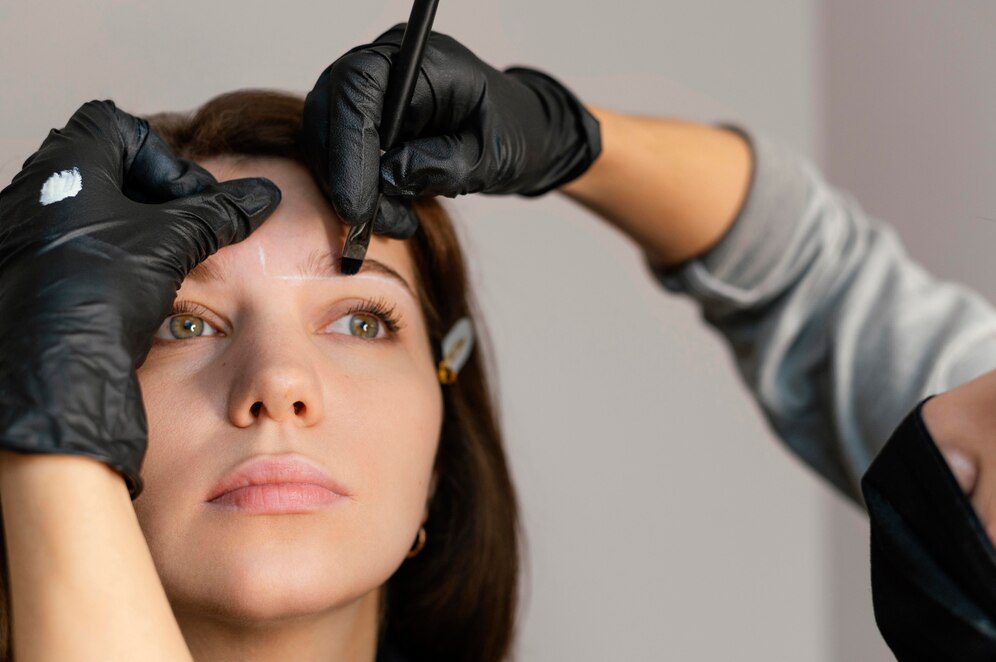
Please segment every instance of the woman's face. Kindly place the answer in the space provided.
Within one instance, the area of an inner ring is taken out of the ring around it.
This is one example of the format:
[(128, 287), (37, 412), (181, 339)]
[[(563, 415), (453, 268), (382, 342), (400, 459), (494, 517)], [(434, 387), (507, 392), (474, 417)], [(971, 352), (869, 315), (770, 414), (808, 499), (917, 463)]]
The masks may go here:
[[(383, 584), (403, 561), (426, 514), (443, 414), (442, 397), (419, 302), (402, 282), (372, 267), (378, 260), (415, 288), (415, 271), (405, 242), (373, 235), (362, 272), (353, 275), (304, 273), (333, 263), (326, 253), (341, 250), (346, 231), (303, 166), (287, 159), (218, 159), (201, 162), (221, 181), (250, 176), (268, 176), (284, 194), (277, 211), (244, 241), (222, 248), (206, 260), (208, 278), (186, 277), (175, 301), (197, 304), (196, 310), (166, 320), (138, 374), (148, 417), (149, 444), (142, 471), (145, 489), (134, 505), (165, 589), (177, 613), (206, 613), (249, 621), (318, 612), (356, 600)], [(255, 456), (295, 453), (326, 471), (349, 495), (315, 511), (278, 514), (253, 513), (205, 502), (214, 484), (244, 461)], [(369, 310), (372, 301), (392, 310), (401, 328), (395, 333), (377, 312), (349, 312), (355, 308)]]

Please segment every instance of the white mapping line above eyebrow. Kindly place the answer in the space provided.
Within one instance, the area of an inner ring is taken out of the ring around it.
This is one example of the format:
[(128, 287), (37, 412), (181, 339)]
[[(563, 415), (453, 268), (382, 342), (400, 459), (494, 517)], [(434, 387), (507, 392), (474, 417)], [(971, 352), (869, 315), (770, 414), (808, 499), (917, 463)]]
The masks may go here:
[[(289, 281), (326, 281), (340, 276), (335, 276), (309, 275), (299, 274), (297, 275), (291, 275), (273, 276), (270, 278)], [(368, 277), (381, 278), (389, 282), (392, 282), (401, 286), (414, 297), (411, 290), (403, 280), (385, 274), (378, 269), (373, 270), (363, 270), (363, 275)]]
[[(325, 280), (344, 276), (339, 269), (339, 253), (335, 251), (324, 251), (316, 248), (300, 266), (296, 275), (280, 276), (275, 277), (285, 280)], [(406, 289), (416, 302), (420, 299), (406, 279), (390, 266), (373, 258), (365, 258), (358, 274), (370, 273), (378, 274), (396, 282)], [(219, 269), (202, 261), (187, 274), (187, 279), (198, 282), (205, 283), (212, 281), (226, 282), (227, 278)], [(260, 251), (261, 264), (265, 264), (265, 258)]]

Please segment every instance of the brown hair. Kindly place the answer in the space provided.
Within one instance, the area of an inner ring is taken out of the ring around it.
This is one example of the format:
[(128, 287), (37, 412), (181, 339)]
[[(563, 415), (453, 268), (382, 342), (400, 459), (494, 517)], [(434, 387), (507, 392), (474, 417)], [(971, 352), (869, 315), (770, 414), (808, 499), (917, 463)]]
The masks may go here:
[[(455, 383), (443, 387), (445, 413), (435, 464), (438, 482), (429, 505), (427, 544), (420, 554), (405, 561), (386, 584), (381, 603), (380, 640), (413, 660), (498, 661), (509, 655), (515, 627), (520, 557), (520, 533), (517, 501), (503, 449), (502, 437), (481, 351), (488, 346), (468, 285), (464, 258), (452, 222), (443, 207), (433, 198), (414, 201), (420, 229), (407, 241), (416, 269), (416, 284), (436, 362), (441, 358), (441, 338), (461, 316), (472, 317), (478, 342)], [(303, 97), (276, 90), (239, 90), (214, 97), (192, 113), (158, 113), (145, 118), (177, 155), (194, 161), (222, 155), (282, 157), (305, 163), (301, 143)], [(10, 660), (9, 600), (0, 600), (0, 659)], [(5, 551), (0, 547), (4, 593), (9, 585)]]

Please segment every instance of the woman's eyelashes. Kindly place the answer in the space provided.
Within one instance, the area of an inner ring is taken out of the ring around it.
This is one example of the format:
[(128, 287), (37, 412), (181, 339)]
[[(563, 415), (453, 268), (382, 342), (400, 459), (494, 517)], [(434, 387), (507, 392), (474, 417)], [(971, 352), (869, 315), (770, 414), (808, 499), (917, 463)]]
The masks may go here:
[[(382, 298), (362, 300), (354, 304), (346, 311), (332, 322), (323, 326), (322, 331), (345, 334), (364, 340), (385, 340), (395, 335), (403, 326), (395, 305)], [(204, 318), (212, 316), (210, 311), (202, 305), (188, 301), (175, 301), (169, 315), (155, 334), (154, 340), (167, 343), (176, 342), (198, 337), (225, 336), (222, 332)]]

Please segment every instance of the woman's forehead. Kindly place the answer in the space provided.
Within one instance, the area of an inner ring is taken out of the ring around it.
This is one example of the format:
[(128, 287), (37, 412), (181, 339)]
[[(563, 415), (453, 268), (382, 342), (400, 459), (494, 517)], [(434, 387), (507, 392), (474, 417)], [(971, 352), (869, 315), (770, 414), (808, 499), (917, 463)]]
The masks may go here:
[[(267, 177), (281, 189), (281, 202), (272, 215), (244, 241), (223, 248), (206, 260), (208, 271), (242, 271), (250, 260), (262, 274), (288, 278), (313, 271), (316, 255), (336, 256), (341, 252), (348, 228), (328, 202), (304, 165), (289, 159), (273, 157), (231, 157), (226, 156), (202, 160), (198, 162), (220, 181), (250, 177)], [(409, 283), (415, 283), (414, 265), (406, 242), (372, 234), (366, 257), (382, 263), (395, 271)]]

